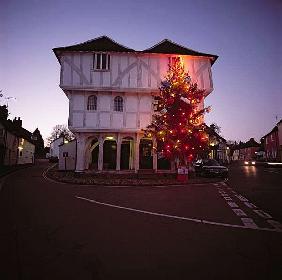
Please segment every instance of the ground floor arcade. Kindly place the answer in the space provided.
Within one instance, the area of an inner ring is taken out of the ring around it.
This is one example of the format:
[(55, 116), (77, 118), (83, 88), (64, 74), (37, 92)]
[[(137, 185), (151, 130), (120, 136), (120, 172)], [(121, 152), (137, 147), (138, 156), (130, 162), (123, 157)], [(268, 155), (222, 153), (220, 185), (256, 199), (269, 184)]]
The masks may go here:
[(157, 144), (155, 139), (145, 137), (140, 133), (123, 133), (119, 132), (115, 133), (101, 133), (77, 133), (76, 136), (77, 141), (76, 162), (76, 171), (79, 172), (87, 170), (100, 171), (117, 170), (115, 171), (126, 170), (137, 171), (141, 169), (145, 169), (157, 171), (158, 170), (173, 170), (173, 164), (156, 152), (156, 148)]

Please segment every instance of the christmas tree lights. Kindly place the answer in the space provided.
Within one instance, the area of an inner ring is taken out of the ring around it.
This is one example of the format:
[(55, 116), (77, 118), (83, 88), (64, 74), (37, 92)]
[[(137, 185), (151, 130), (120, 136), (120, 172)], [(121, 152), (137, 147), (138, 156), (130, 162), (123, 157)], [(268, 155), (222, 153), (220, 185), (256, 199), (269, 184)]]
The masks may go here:
[(177, 160), (181, 164), (185, 164), (192, 161), (197, 156), (201, 156), (206, 153), (208, 147), (207, 143), (208, 139), (203, 122), (203, 114), (210, 111), (210, 107), (199, 109), (200, 105), (203, 104), (204, 96), (204, 90), (198, 89), (197, 83), (193, 83), (188, 73), (185, 72), (183, 63), (180, 58), (176, 58), (173, 62), (169, 64), (169, 68), (165, 79), (161, 82), (160, 93), (156, 110), (153, 116), (153, 122), (145, 129), (145, 134), (156, 138), (158, 144), (155, 148), (157, 152), (162, 153), (165, 158)]

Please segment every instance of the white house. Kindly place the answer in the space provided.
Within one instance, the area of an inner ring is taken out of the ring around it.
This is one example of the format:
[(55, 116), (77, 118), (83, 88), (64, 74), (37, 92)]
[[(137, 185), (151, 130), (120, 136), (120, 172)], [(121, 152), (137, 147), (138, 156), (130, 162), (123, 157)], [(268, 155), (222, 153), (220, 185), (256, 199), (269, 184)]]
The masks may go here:
[(73, 140), (69, 142), (60, 144), (59, 147), (59, 170), (75, 170), (76, 164), (76, 149), (77, 143), (75, 138), (74, 140)]
[(166, 39), (148, 49), (141, 51), (136, 51), (121, 45), (106, 36), (103, 36), (80, 44), (64, 47), (60, 47), (53, 50), (60, 64), (60, 86), (69, 100), (69, 128), (74, 134), (77, 140), (77, 148), (76, 171), (83, 171), (88, 169), (107, 170), (121, 170), (158, 169), (158, 155), (151, 149), (157, 144), (155, 139), (145, 138), (142, 131), (152, 120), (154, 98), (158, 96), (160, 82), (167, 72), (169, 61), (176, 57), (181, 57), (185, 67), (194, 82), (198, 83), (199, 88), (205, 89), (205, 96), (209, 95), (213, 89), (211, 66), (216, 60), (218, 56), (198, 52), (179, 45)]
[(55, 158), (59, 159), (59, 146), (64, 143), (64, 137), (60, 137), (55, 139), (50, 143), (50, 156), (51, 158)]

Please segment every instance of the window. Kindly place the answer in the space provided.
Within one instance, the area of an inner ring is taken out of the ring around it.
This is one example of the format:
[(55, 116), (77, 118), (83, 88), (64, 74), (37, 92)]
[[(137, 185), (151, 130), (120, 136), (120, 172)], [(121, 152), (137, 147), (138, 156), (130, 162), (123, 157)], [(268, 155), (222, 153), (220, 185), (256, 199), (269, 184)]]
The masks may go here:
[(88, 97), (87, 106), (87, 110), (97, 110), (97, 97), (96, 95), (92, 95)]
[(109, 70), (110, 68), (110, 56), (109, 54), (101, 53), (95, 53), (93, 57), (93, 69), (96, 70)]
[(123, 98), (119, 96), (118, 96), (114, 98), (114, 111), (122, 112), (123, 110)]

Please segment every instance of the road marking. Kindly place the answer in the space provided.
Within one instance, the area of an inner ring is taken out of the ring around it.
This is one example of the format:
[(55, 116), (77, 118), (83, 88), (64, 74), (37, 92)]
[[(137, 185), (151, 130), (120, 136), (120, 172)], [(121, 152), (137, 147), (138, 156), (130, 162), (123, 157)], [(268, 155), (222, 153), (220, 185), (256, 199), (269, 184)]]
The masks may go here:
[(243, 216), (247, 217), (247, 214), (242, 210), (238, 208), (232, 208), (233, 212), (238, 216), (242, 217)]
[(258, 207), (252, 203), (248, 202), (245, 201), (244, 204), (248, 207), (252, 209), (256, 209)]
[(266, 231), (277, 232), (282, 233), (282, 228), (281, 230), (276, 228), (277, 229), (263, 228), (253, 228), (240, 225), (229, 224), (225, 223), (216, 222), (204, 220), (192, 218), (179, 216), (160, 213), (143, 210), (116, 205), (97, 201), (98, 200), (94, 200), (79, 196), (74, 196), (78, 199), (86, 201), (92, 203), (96, 204), (110, 207), (125, 210), (132, 212), (134, 212), (151, 215), (155, 216), (159, 216), (178, 220), (184, 220), (193, 222), (198, 223), (227, 227), (245, 229), (253, 229), (262, 231)]
[(261, 217), (263, 218), (270, 219), (272, 218), (272, 216), (262, 210), (252, 210)]
[(281, 226), (280, 222), (273, 220), (267, 220), (268, 223), (276, 229), (281, 230), (282, 230), (282, 224)]
[(253, 219), (249, 218), (241, 218), (242, 223), (247, 227), (255, 229), (256, 229), (259, 227), (254, 223)]
[(239, 207), (235, 202), (227, 201), (228, 205), (232, 208), (239, 208)]
[(240, 201), (244, 202), (248, 202), (248, 199), (247, 199), (241, 195), (237, 195), (239, 194), (235, 195)]

